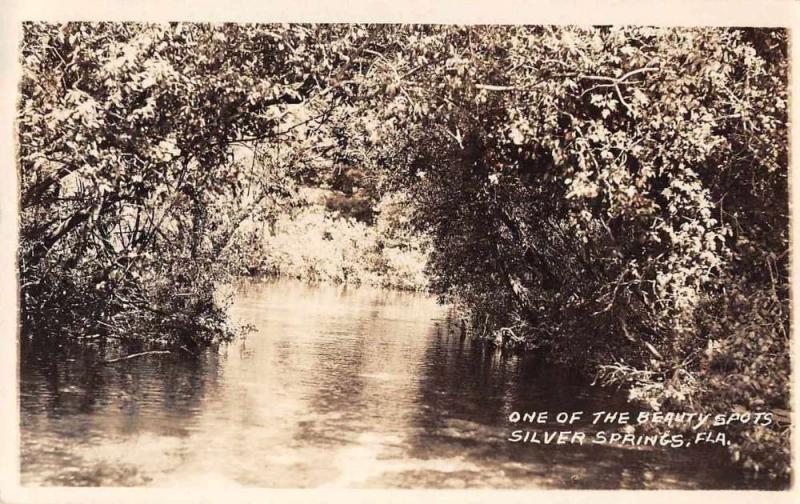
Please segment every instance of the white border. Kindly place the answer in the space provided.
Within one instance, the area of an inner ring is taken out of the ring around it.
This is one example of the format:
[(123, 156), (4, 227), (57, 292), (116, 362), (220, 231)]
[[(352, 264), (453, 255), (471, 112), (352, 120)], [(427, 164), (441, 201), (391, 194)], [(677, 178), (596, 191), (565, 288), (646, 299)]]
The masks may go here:
[[(270, 0), (244, 2), (200, 0), (82, 1), (0, 0), (2, 47), (0, 51), (0, 109), (3, 118), (0, 124), (0, 152), (4, 161), (0, 177), (0, 270), (1, 292), (0, 336), (0, 502), (134, 502), (263, 502), (265, 498), (279, 502), (334, 502), (361, 503), (426, 501), (468, 503), (496, 500), (529, 503), (540, 497), (553, 502), (632, 502), (644, 500), (674, 504), (718, 498), (733, 502), (798, 502), (797, 483), (790, 492), (726, 491), (582, 491), (557, 490), (535, 491), (483, 490), (272, 490), (249, 488), (192, 488), (188, 489), (20, 487), (18, 480), (19, 410), (17, 402), (16, 281), (14, 261), (17, 238), (17, 187), (13, 125), (19, 68), (16, 59), (21, 20), (67, 21), (72, 20), (147, 21), (376, 22), (483, 24), (632, 24), (695, 26), (778, 26), (791, 28), (793, 69), (797, 59), (800, 36), (797, 30), (800, 4), (787, 0), (742, 1), (738, 0), (607, 1), (435, 0), (397, 0), (391, 3), (365, 0), (312, 1)], [(792, 265), (797, 265), (800, 254), (796, 245), (800, 230), (797, 215), (798, 189), (794, 150), (790, 159), (790, 181)], [(797, 267), (792, 267), (792, 333), (800, 324), (800, 317), (796, 305), (796, 290), (800, 280)], [(800, 91), (796, 71), (792, 71), (791, 123), (800, 125), (800, 111), (794, 100)], [(799, 145), (798, 128), (792, 128), (792, 147)], [(792, 398), (793, 412), (798, 411), (798, 393)], [(797, 346), (793, 344), (793, 363), (797, 363)], [(793, 454), (797, 453), (797, 435), (793, 437)], [(793, 372), (795, 391), (798, 376)]]

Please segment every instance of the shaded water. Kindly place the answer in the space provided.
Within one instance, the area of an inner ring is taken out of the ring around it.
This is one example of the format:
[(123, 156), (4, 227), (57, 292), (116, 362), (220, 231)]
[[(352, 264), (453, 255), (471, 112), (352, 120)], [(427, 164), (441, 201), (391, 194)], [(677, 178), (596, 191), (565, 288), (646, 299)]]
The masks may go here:
[(743, 485), (724, 465), (724, 449), (629, 449), (587, 444), (552, 446), (508, 442), (510, 431), (521, 428), (507, 422), (510, 411), (626, 410), (628, 406), (618, 391), (593, 387), (562, 370), (543, 365), (531, 357), (500, 353), (464, 339), (447, 323), (445, 310), (425, 296), (363, 288), (311, 287), (296, 281), (244, 284), (232, 312), (238, 321), (254, 324), (256, 330), (244, 339), (207, 351), (198, 359), (169, 355), (142, 357), (107, 365), (97, 363), (117, 352), (96, 347), (38, 347), (23, 341), (21, 358), (22, 478), (26, 485), (248, 485), (268, 487), (569, 488), (728, 488)]

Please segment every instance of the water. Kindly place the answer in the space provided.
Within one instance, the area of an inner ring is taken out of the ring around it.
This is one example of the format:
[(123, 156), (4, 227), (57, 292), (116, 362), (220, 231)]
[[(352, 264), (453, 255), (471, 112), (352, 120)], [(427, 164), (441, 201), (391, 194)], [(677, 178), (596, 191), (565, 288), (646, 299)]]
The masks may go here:
[(508, 442), (508, 435), (516, 428), (507, 421), (511, 411), (628, 410), (619, 391), (590, 386), (567, 371), (544, 365), (533, 358), (498, 352), (464, 339), (447, 321), (446, 311), (425, 296), (363, 288), (311, 287), (298, 282), (250, 283), (240, 289), (233, 311), (234, 318), (257, 328), (247, 338), (206, 351), (199, 359), (184, 355), (154, 355), (102, 366), (98, 360), (115, 356), (117, 349), (89, 345), (54, 348), (23, 341), (21, 361), (21, 448), (22, 480), (24, 485), (234, 485), (272, 487), (465, 488), (729, 488), (747, 485), (723, 463), (726, 456), (723, 448), (637, 449), (592, 445), (549, 446)]

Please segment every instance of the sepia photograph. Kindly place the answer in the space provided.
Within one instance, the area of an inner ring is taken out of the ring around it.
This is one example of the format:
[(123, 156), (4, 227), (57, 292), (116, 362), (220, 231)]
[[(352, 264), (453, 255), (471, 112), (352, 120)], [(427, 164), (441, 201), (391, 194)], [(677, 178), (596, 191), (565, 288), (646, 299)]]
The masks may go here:
[(561, 24), (341, 22), (47, 20), (22, 20), (13, 56), (19, 68), (14, 87), (13, 146), (15, 169), (5, 197), (16, 200), (14, 260), (17, 335), (16, 397), (18, 482), (24, 488), (193, 488), (448, 490), (766, 490), (775, 496), (792, 487), (790, 211), (790, 29), (786, 26), (661, 26), (657, 24)]

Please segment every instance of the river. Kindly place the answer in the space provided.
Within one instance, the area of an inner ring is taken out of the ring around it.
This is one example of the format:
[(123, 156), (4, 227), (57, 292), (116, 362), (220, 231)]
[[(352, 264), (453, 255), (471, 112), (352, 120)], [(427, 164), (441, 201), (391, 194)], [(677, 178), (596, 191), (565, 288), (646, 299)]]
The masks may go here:
[[(589, 411), (630, 409), (621, 391), (593, 386), (567, 370), (543, 364), (533, 356), (496, 351), (466, 339), (448, 322), (446, 310), (424, 295), (365, 288), (310, 286), (296, 281), (246, 282), (238, 291), (231, 313), (235, 320), (255, 326), (247, 337), (205, 351), (198, 359), (187, 355), (152, 355), (104, 365), (99, 361), (116, 356), (119, 350), (96, 345), (42, 345), (24, 341), (21, 346), (21, 466), (24, 485), (234, 485), (291, 488), (326, 487), (377, 488), (731, 488), (748, 485), (726, 465), (724, 448), (638, 449), (591, 444), (545, 445), (507, 441), (514, 429), (536, 429), (535, 425), (513, 426), (507, 418), (512, 411)], [(585, 420), (571, 429), (597, 430)]]

